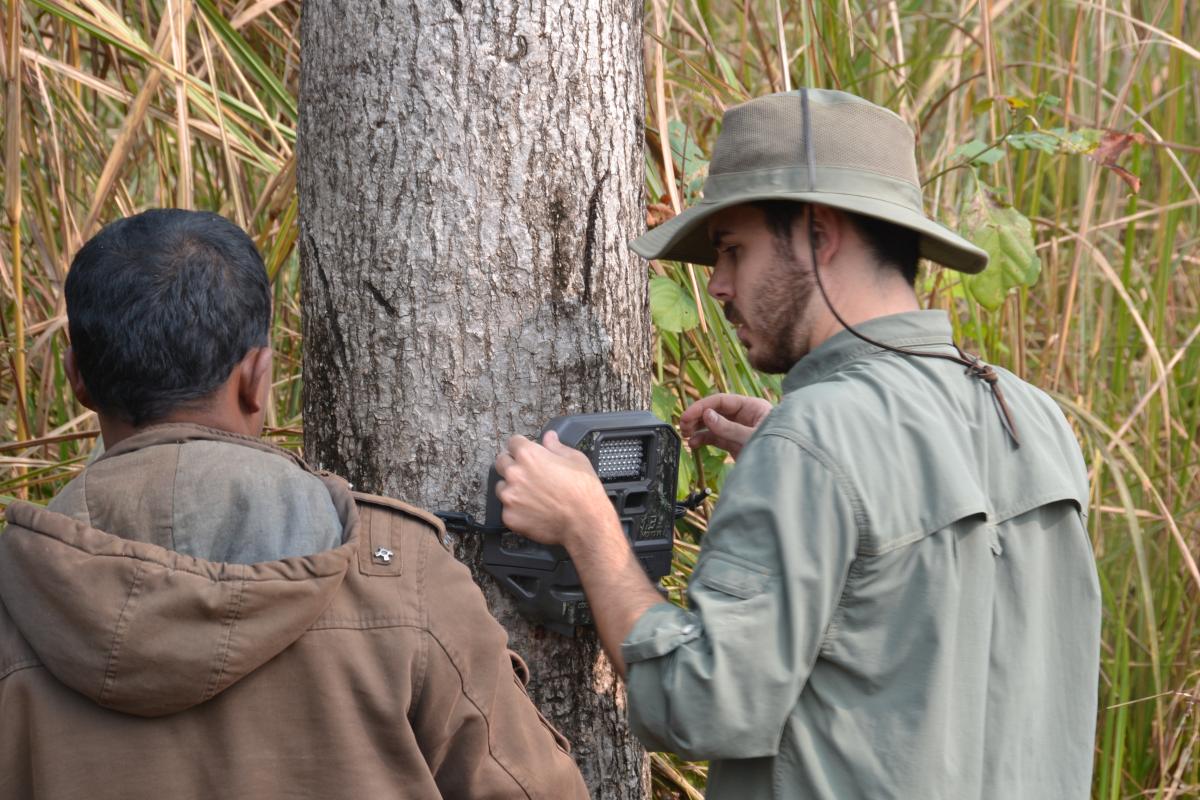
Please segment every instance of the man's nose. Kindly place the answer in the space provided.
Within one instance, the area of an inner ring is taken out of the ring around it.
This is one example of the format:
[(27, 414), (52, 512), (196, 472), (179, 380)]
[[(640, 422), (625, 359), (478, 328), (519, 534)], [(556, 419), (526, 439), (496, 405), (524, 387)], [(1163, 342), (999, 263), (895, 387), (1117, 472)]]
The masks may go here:
[(733, 286), (730, 271), (718, 264), (709, 275), (707, 286), (708, 293), (715, 299), (721, 302), (726, 302), (733, 299)]

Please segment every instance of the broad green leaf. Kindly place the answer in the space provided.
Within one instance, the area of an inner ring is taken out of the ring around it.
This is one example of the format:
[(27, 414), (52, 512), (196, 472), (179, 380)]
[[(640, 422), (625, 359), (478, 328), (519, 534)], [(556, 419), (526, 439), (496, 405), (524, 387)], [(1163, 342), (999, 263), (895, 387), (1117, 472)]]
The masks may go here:
[(679, 464), (676, 499), (684, 499), (690, 494), (693, 488), (696, 478), (694, 461), (690, 453), (685, 448), (681, 452), (681, 456), (679, 460)]
[(1018, 150), (1035, 149), (1049, 154), (1058, 153), (1062, 139), (1052, 134), (1039, 131), (1033, 131), (1027, 133), (1013, 134), (1007, 138), (1006, 143), (1014, 149)]
[(654, 385), (652, 389), (651, 406), (652, 412), (660, 419), (667, 422), (672, 422), (675, 416), (676, 396), (668, 387), (661, 385)]
[(994, 97), (986, 97), (973, 104), (972, 109), (972, 113), (976, 115), (984, 114), (991, 110), (994, 104)]
[(973, 164), (982, 165), (994, 164), (1004, 158), (1005, 153), (1002, 147), (992, 147), (987, 143), (981, 140), (975, 139), (957, 147), (951, 155), (957, 159), (964, 159)]
[(701, 462), (703, 466), (706, 480), (710, 488), (719, 494), (722, 488), (725, 477), (731, 465), (727, 460), (727, 452), (714, 447), (706, 446), (701, 449)]
[(651, 313), (655, 325), (661, 329), (673, 332), (682, 332), (693, 328), (699, 323), (699, 315), (693, 299), (686, 289), (668, 278), (661, 276), (656, 276), (651, 279), (649, 288)]
[(995, 206), (981, 192), (965, 220), (967, 238), (989, 253), (988, 267), (979, 274), (966, 276), (964, 282), (972, 297), (984, 307), (993, 311), (999, 308), (1010, 290), (1019, 286), (1029, 287), (1036, 283), (1041, 271), (1041, 263), (1035, 249), (1030, 220), (1014, 208)]
[(669, 140), (676, 168), (687, 179), (695, 175), (702, 169), (707, 167), (708, 162), (703, 151), (698, 143), (694, 132), (690, 131), (680, 120), (672, 119), (668, 124)]

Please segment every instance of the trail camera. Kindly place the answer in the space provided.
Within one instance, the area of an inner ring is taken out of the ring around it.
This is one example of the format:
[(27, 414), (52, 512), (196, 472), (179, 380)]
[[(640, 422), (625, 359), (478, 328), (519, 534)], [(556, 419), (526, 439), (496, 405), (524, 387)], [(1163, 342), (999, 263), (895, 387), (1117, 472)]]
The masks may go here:
[[(606, 491), (635, 554), (651, 580), (655, 582), (670, 573), (676, 512), (675, 496), (680, 455), (680, 440), (674, 429), (646, 410), (562, 416), (550, 421), (542, 432), (555, 431), (562, 442), (587, 454)], [(522, 615), (564, 635), (574, 636), (576, 626), (593, 625), (593, 617), (575, 569), (564, 547), (540, 545), (503, 528), (502, 507), (494, 492), (498, 476), (493, 467), (489, 475), (483, 553), (484, 568), (498, 580), (503, 589), (515, 597)]]

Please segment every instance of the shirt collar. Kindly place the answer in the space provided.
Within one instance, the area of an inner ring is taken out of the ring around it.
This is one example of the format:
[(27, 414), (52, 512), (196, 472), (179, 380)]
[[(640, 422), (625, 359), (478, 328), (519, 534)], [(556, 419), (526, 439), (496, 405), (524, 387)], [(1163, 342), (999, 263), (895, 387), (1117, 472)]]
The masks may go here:
[[(924, 310), (899, 313), (871, 319), (855, 325), (855, 331), (887, 345), (902, 347), (937, 345), (951, 346), (954, 340), (948, 314), (945, 310)], [(881, 351), (877, 347), (859, 339), (847, 330), (842, 330), (824, 342), (795, 364), (783, 379), (782, 389), (787, 393), (822, 380), (848, 363), (869, 354)]]

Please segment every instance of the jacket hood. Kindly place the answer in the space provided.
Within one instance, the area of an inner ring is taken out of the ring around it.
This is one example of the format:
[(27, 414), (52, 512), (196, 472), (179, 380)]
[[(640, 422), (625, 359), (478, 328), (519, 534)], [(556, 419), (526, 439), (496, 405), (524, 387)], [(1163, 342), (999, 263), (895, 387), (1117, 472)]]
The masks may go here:
[[(358, 513), (347, 484), (334, 476), (321, 475), (344, 527), (342, 545), (311, 555), (253, 564), (219, 563), (189, 556), (155, 544), (102, 531), (76, 519), (26, 502), (14, 503), (5, 511), (9, 526), (0, 536), (0, 601), (41, 662), (60, 681), (106, 708), (149, 718), (171, 714), (205, 702), (255, 670), (297, 640), (327, 608), (351, 565), (355, 563)], [(222, 439), (219, 432), (189, 431), (186, 435)]]

